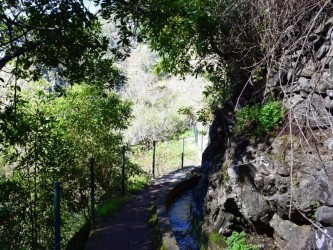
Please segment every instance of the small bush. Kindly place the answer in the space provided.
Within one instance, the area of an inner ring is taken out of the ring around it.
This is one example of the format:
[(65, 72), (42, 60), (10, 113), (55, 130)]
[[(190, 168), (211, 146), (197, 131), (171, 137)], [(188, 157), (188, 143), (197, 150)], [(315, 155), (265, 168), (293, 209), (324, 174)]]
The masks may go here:
[(240, 134), (248, 131), (252, 131), (257, 127), (259, 123), (258, 118), (260, 113), (260, 109), (259, 105), (255, 105), (251, 106), (246, 106), (240, 109), (236, 112), (236, 117), (235, 132), (236, 134)]
[(258, 247), (254, 245), (248, 244), (246, 241), (246, 234), (243, 232), (239, 233), (237, 232), (233, 232), (231, 236), (226, 239), (227, 246), (227, 250), (258, 250)]
[(269, 131), (276, 128), (278, 125), (282, 123), (284, 114), (285, 114), (285, 110), (282, 105), (278, 102), (268, 102), (267, 104), (262, 107), (259, 116), (259, 121), (261, 128), (265, 130), (265, 131)]
[(258, 134), (267, 133), (265, 132), (271, 131), (275, 129), (282, 123), (285, 113), (285, 109), (281, 103), (274, 101), (270, 101), (265, 104), (266, 105), (260, 106), (257, 104), (250, 106), (246, 106), (242, 108), (236, 112), (236, 119), (235, 130), (236, 134), (245, 133), (249, 131), (252, 132), (252, 131)]

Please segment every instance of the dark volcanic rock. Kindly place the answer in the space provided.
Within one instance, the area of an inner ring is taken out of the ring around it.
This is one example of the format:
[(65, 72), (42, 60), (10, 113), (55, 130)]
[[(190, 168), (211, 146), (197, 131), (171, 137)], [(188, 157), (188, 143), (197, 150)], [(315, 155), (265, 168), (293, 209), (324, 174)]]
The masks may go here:
[[(333, 119), (333, 18), (324, 17), (316, 25), (309, 35), (307, 44), (287, 48), (282, 46), (281, 57), (276, 59), (267, 75), (265, 95), (267, 101), (272, 97), (282, 101), (287, 110), (286, 120), (290, 119), (290, 123), (281, 125), (281, 130), (268, 133), (267, 137), (273, 140), (266, 140), (254, 134), (248, 138), (244, 135), (236, 137), (231, 135), (232, 129), (229, 129), (233, 117), (229, 115), (227, 119), (222, 112), (217, 115), (210, 132), (211, 143), (203, 155), (204, 162), (210, 162), (216, 155), (223, 162), (218, 175), (214, 174), (210, 178), (205, 208), (205, 228), (210, 230), (215, 229), (224, 234), (230, 233), (229, 229), (235, 228), (240, 229), (244, 227), (274, 237), (281, 249), (333, 249), (333, 141), (332, 137)], [(319, 225), (320, 229), (316, 228), (310, 221)], [(292, 28), (286, 35), (292, 35)]]
[(324, 228), (316, 229), (312, 237), (311, 243), (309, 249), (324, 250), (332, 250), (333, 248), (333, 238), (332, 240), (333, 232), (333, 227), (326, 227), (328, 228)]
[(273, 227), (275, 231), (274, 237), (278, 244), (281, 249), (290, 250), (303, 250), (308, 249), (309, 244), (311, 237), (311, 226), (299, 226), (287, 220), (282, 220), (279, 216), (275, 214), (272, 219), (270, 223), (271, 227)]
[(316, 213), (316, 217), (317, 221), (321, 223), (322, 225), (327, 226), (333, 226), (333, 207), (331, 207), (323, 206), (318, 209)]
[(210, 142), (206, 149), (204, 151), (202, 155), (202, 165), (206, 165), (206, 162), (211, 162), (212, 158), (216, 155), (219, 154), (223, 155), (225, 150), (228, 146), (228, 140), (230, 132), (229, 129), (229, 123), (228, 125), (229, 120), (227, 114), (222, 111), (218, 111), (220, 112), (216, 112), (214, 121), (210, 128), (209, 133)]

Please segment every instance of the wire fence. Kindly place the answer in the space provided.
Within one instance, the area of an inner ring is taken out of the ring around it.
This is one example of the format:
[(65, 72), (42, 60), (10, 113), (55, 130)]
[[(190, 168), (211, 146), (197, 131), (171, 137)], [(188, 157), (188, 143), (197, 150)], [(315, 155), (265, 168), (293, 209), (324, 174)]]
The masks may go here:
[[(153, 146), (150, 150), (142, 151), (139, 145), (123, 146), (121, 155), (122, 159), (121, 164), (122, 174), (121, 192), (124, 196), (126, 187), (125, 185), (126, 171), (126, 156), (128, 156), (129, 160), (137, 164), (147, 173), (153, 178), (159, 177), (187, 166), (200, 165), (202, 152), (208, 143), (208, 135), (200, 134), (195, 126), (192, 130), (192, 135), (180, 138), (178, 140), (162, 141), (154, 141)], [(54, 249), (60, 250), (61, 242), (60, 223), (60, 182), (56, 181), (54, 184), (54, 212), (55, 238)], [(95, 229), (95, 185), (94, 158), (89, 158), (90, 176), (90, 216), (92, 228)]]
[(152, 147), (148, 150), (142, 151), (139, 145), (134, 146), (127, 153), (130, 160), (141, 167), (145, 172), (150, 174), (154, 178), (162, 176), (176, 170), (186, 166), (201, 165), (201, 156), (204, 149), (208, 143), (208, 136), (203, 134), (199, 134), (197, 130), (194, 130), (190, 136), (182, 137), (175, 140), (163, 141), (155, 141)]
[[(127, 164), (133, 163), (137, 165), (152, 178), (156, 178), (187, 166), (201, 165), (201, 156), (204, 149), (208, 143), (208, 136), (198, 133), (198, 131), (195, 127), (190, 133), (186, 133), (184, 136), (177, 139), (166, 141), (153, 141), (153, 147), (148, 150), (144, 150), (138, 145), (127, 146), (125, 145), (121, 147), (121, 165), (118, 167), (121, 168), (121, 194), (124, 195), (127, 188), (128, 180), (126, 179), (128, 174), (126, 168)], [(53, 184), (53, 213), (54, 219), (54, 249), (60, 250), (62, 242), (61, 231), (62, 226), (61, 219), (61, 214), (66, 212), (66, 208), (61, 208), (62, 193), (61, 188), (66, 183), (62, 183), (58, 180), (55, 180)], [(95, 164), (98, 166), (93, 157), (90, 157), (87, 163), (89, 167), (89, 171), (85, 172), (85, 177), (90, 183), (86, 185), (86, 193), (89, 194), (88, 211), (92, 228), (95, 229), (96, 205), (96, 199), (95, 195), (96, 185), (96, 181), (98, 178), (98, 173), (95, 168)]]

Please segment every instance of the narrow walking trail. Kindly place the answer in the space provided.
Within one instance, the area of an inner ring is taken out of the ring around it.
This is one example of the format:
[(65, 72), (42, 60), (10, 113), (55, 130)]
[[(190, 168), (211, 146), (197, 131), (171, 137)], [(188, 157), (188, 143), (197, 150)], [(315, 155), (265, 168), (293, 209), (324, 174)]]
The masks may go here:
[(101, 218), (97, 218), (96, 223), (96, 229), (91, 231), (85, 250), (105, 250), (109, 249), (114, 250), (153, 250), (153, 242), (152, 233), (148, 223), (151, 213), (150, 209), (153, 203), (160, 199), (162, 194), (165, 195), (163, 191), (175, 185), (175, 183), (189, 174), (196, 167), (188, 167), (175, 171), (158, 179), (155, 179), (149, 186), (132, 197), (122, 207), (117, 215)]

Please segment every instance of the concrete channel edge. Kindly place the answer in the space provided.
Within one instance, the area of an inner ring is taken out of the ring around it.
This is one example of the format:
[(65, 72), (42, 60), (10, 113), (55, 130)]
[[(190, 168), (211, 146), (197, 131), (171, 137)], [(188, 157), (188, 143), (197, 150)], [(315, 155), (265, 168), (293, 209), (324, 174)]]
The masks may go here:
[(188, 167), (185, 169), (183, 169), (183, 175), (180, 175), (178, 180), (169, 183), (164, 189), (159, 196), (157, 203), (157, 216), (162, 236), (162, 240), (163, 248), (167, 250), (179, 250), (176, 240), (173, 234), (171, 226), (169, 222), (167, 207), (170, 200), (173, 194), (182, 190), (187, 186), (187, 182), (191, 182), (191, 180), (195, 178), (192, 173), (201, 168), (199, 167)]

